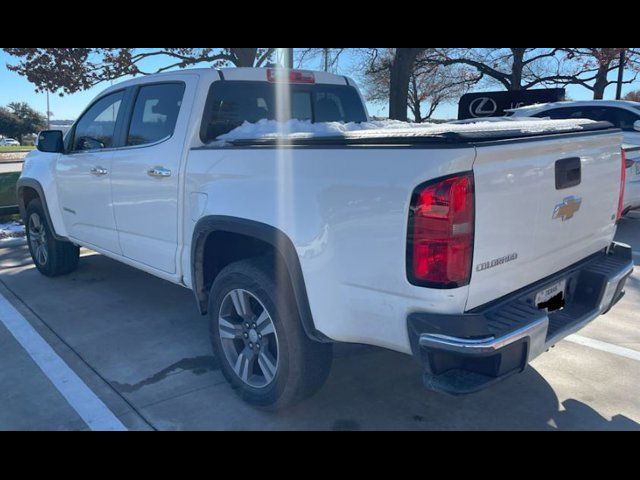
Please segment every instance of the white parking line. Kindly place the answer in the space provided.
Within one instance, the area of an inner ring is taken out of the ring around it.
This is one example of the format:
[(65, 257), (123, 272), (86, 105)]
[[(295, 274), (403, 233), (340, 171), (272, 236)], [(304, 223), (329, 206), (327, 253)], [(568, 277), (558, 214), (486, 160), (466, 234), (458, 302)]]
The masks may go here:
[(640, 352), (626, 348), (589, 338), (578, 335), (573, 335), (566, 338), (567, 341), (601, 351), (613, 354), (622, 357), (638, 361), (640, 361)]
[(11, 304), (4, 296), (0, 295), (0, 320), (15, 338), (76, 412), (91, 430), (102, 431), (123, 431), (128, 430), (109, 409), (63, 360), (59, 357), (51, 347), (36, 331), (31, 325)]

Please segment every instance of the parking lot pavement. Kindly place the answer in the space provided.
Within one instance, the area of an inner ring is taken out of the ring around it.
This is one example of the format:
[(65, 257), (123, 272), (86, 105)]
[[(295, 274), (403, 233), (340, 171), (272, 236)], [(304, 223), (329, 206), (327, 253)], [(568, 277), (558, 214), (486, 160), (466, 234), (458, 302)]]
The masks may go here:
[(0, 392), (0, 426), (18, 429), (36, 429), (41, 427), (62, 430), (84, 430), (88, 428), (79, 416), (56, 389), (52, 387), (48, 379), (7, 329), (0, 325), (0, 382), (1, 387)]
[[(317, 396), (290, 410), (275, 414), (256, 411), (239, 401), (223, 379), (209, 345), (207, 321), (197, 313), (191, 292), (95, 254), (85, 253), (77, 273), (53, 280), (40, 276), (32, 266), (25, 246), (0, 250), (0, 294), (9, 301), (64, 362), (126, 428), (172, 430), (214, 429), (253, 430), (257, 429), (384, 430), (507, 430), (569, 430), (592, 429), (640, 430), (640, 312), (640, 270), (628, 282), (627, 295), (615, 310), (535, 361), (530, 369), (487, 391), (467, 397), (450, 397), (423, 390), (420, 369), (411, 358), (381, 349), (354, 345), (337, 345), (332, 373), (328, 382)], [(79, 429), (90, 428), (74, 406), (0, 322), (0, 429)], [(640, 251), (640, 215), (623, 220), (618, 237)]]

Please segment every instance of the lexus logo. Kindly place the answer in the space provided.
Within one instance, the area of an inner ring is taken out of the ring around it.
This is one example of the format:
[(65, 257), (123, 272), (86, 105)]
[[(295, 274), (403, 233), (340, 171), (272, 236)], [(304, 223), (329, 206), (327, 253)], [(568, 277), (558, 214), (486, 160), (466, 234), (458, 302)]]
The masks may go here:
[(488, 117), (494, 115), (498, 111), (498, 107), (496, 102), (492, 99), (487, 97), (482, 97), (474, 100), (470, 103), (469, 110), (470, 115), (475, 118), (482, 117)]

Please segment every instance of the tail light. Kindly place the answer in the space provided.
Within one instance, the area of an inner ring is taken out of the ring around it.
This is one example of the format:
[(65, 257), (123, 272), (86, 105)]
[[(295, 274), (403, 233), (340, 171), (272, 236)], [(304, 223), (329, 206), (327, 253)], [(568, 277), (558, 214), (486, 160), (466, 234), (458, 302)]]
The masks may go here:
[(300, 70), (293, 70), (280, 68), (274, 69), (270, 67), (267, 71), (267, 80), (272, 83), (283, 83), (285, 82), (295, 84), (315, 84), (315, 76), (313, 72)]
[(626, 176), (627, 162), (625, 150), (621, 150), (621, 174), (620, 193), (619, 198), (618, 209), (616, 219), (617, 222), (621, 219), (623, 211), (625, 190)]
[(407, 259), (408, 279), (413, 285), (435, 288), (455, 288), (469, 284), (471, 274), (474, 234), (474, 190), (473, 175), (470, 173), (443, 178), (420, 186), (414, 193), (410, 210)]

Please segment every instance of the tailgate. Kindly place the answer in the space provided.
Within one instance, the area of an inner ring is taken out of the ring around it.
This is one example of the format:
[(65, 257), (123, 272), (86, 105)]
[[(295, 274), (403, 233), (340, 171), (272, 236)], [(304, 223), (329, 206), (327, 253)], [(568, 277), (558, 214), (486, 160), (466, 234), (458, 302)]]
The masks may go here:
[[(620, 151), (622, 136), (615, 131), (595, 134), (558, 136), (526, 141), (504, 142), (478, 147), (477, 158), (473, 168), (476, 188), (476, 221), (473, 269), (467, 306), (469, 310), (492, 301), (551, 275), (609, 246), (615, 233), (615, 218), (618, 206), (621, 168)], [(578, 184), (575, 175), (577, 167), (581, 177)]]

